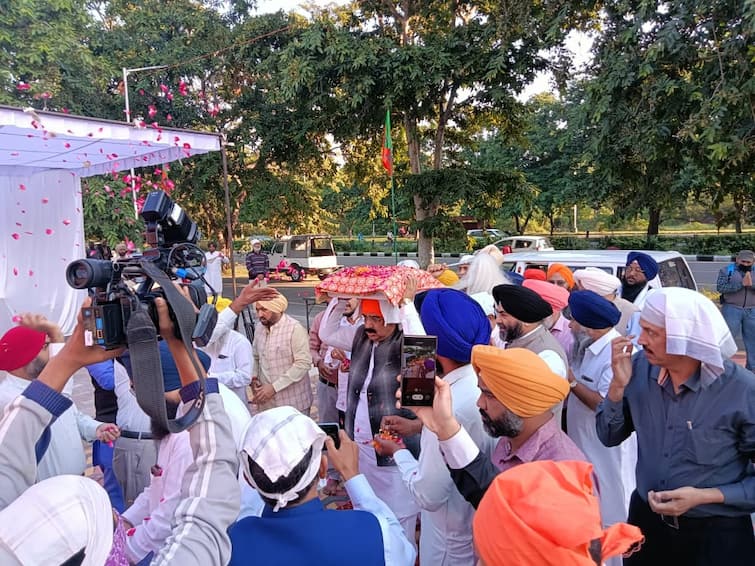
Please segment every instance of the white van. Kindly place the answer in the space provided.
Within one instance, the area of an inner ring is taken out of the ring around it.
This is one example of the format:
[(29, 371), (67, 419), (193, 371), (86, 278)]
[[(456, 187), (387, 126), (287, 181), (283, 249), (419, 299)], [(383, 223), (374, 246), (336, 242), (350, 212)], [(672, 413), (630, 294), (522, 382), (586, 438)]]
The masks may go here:
[[(573, 271), (588, 267), (594, 267), (602, 269), (621, 279), (625, 268), (627, 255), (633, 250), (556, 250), (539, 252), (522, 252), (505, 254), (502, 269), (523, 275), (525, 269), (536, 268), (546, 271), (551, 264), (558, 263), (565, 265)], [(657, 278), (662, 287), (682, 287), (697, 290), (697, 285), (684, 257), (680, 253), (673, 251), (656, 251), (638, 250), (651, 256), (659, 265), (659, 272)]]

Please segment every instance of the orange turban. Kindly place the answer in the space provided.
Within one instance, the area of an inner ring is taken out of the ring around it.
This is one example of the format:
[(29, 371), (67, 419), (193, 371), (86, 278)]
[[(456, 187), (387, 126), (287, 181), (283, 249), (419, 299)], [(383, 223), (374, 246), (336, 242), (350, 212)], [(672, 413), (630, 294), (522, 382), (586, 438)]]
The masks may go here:
[(498, 401), (515, 414), (524, 418), (541, 414), (551, 409), (566, 398), (569, 391), (569, 382), (551, 371), (545, 361), (532, 351), (521, 348), (502, 349), (494, 346), (478, 345), (472, 348), (471, 362), (476, 372)]
[(595, 539), (601, 540), (602, 560), (625, 553), (643, 540), (640, 528), (624, 523), (617, 523), (603, 531), (598, 498), (593, 494), (592, 465), (586, 462), (542, 460), (518, 465), (498, 475), (489, 487), (476, 512), (473, 522), (474, 543), (481, 559), (488, 566), (515, 564), (519, 566), (596, 566), (589, 553), (590, 542)]
[(379, 301), (374, 299), (361, 299), (361, 314), (368, 316), (377, 316), (382, 318), (383, 314), (381, 310)]
[(566, 265), (558, 263), (554, 263), (549, 266), (546, 276), (547, 280), (551, 279), (552, 275), (557, 274), (561, 275), (566, 282), (570, 291), (574, 286), (574, 279), (572, 271)]
[(552, 309), (556, 313), (564, 309), (568, 303), (570, 294), (568, 290), (562, 287), (543, 281), (531, 279), (525, 279), (522, 286), (536, 292), (542, 298), (551, 305)]

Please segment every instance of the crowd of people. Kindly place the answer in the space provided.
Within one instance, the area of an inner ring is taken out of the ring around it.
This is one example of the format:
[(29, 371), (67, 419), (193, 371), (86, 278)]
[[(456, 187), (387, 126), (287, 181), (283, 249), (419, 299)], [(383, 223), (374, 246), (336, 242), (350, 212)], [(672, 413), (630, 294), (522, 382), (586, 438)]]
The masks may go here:
[[(752, 370), (753, 252), (745, 250), (718, 277), (722, 308), (694, 290), (659, 286), (657, 262), (643, 252), (629, 252), (621, 279), (598, 268), (573, 270), (557, 264), (519, 274), (501, 271), (501, 250), (490, 247), (461, 259), (457, 273), (441, 265), (428, 267), (444, 287), (419, 291), (409, 268), (401, 301), (333, 297), (308, 330), (289, 314), (287, 298), (264, 282), (262, 257), (246, 258), (251, 282), (221, 311), (209, 344), (191, 350), (176, 336), (166, 303), (158, 298), (160, 364), (168, 416), (173, 419), (204, 398), (201, 416), (186, 430), (175, 432), (144, 411), (132, 385), (142, 378), (127, 349), (107, 350), (85, 344), (82, 320), (68, 339), (43, 313), (24, 314), (0, 339), (0, 564), (124, 565), (129, 564), (292, 564), (412, 566), (615, 564), (746, 565), (755, 557), (752, 515), (755, 510), (755, 380)], [(400, 392), (403, 336), (437, 337), (433, 406), (402, 406)], [(72, 401), (71, 376), (85, 367), (94, 387), (95, 418), (83, 414)], [(234, 328), (239, 314), (251, 305), (259, 320), (252, 343)], [(92, 463), (102, 469), (102, 484), (84, 476), (86, 464), (82, 441), (93, 441)], [(735, 330), (742, 330), (747, 351), (747, 368), (733, 363)], [(334, 495), (350, 501), (349, 509), (330, 510), (322, 500)], [(318, 423), (340, 423), (339, 434), (331, 437)]]

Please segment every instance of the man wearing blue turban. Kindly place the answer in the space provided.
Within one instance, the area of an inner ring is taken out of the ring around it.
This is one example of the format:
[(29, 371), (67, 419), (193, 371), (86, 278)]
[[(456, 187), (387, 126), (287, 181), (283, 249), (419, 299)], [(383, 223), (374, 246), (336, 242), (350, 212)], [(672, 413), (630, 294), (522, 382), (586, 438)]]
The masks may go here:
[[(421, 508), (420, 555), (423, 563), (435, 566), (451, 566), (476, 563), (472, 537), (472, 518), (475, 511), (456, 488), (440, 451), (437, 435), (422, 427), (419, 460), (395, 442), (378, 439), (378, 453), (392, 455), (399, 469), (404, 483)], [(493, 439), (485, 434), (477, 402), (480, 392), (477, 386), (477, 376), (470, 363), (473, 345), (488, 345), (490, 337), (490, 324), (486, 315), (476, 301), (461, 291), (450, 289), (433, 289), (426, 293), (420, 309), (421, 322), (427, 334), (437, 336), (437, 371), (450, 386), (455, 417), (470, 434), (483, 452)], [(408, 423), (422, 423), (392, 416), (383, 418), (383, 427), (403, 436)]]
[(621, 297), (633, 303), (637, 308), (641, 310), (643, 306), (648, 292), (655, 287), (652, 282), (657, 276), (659, 271), (659, 267), (656, 261), (648, 254), (641, 252), (632, 251), (627, 255), (626, 266), (622, 278), (622, 286)]
[[(630, 497), (635, 488), (634, 471), (637, 459), (637, 441), (634, 433), (619, 446), (605, 447), (597, 436), (595, 411), (607, 394), (613, 375), (611, 364), (611, 342), (621, 334), (614, 328), (620, 318), (620, 311), (613, 303), (593, 291), (573, 291), (568, 298), (572, 317), (570, 327), (574, 330), (581, 330), (589, 337), (589, 344), (584, 350), (581, 359), (573, 359), (569, 379), (571, 390), (567, 403), (567, 434), (593, 464), (600, 488), (600, 500), (601, 516), (605, 527), (626, 521)], [(621, 558), (605, 562), (611, 566), (621, 563)]]

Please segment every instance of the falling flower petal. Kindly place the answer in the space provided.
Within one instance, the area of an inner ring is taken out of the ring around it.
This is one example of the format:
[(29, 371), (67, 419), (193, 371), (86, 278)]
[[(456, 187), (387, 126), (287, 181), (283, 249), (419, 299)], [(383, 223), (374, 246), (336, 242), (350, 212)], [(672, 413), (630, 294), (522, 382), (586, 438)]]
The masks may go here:
[(13, 267), (13, 272), (14, 276), (18, 276), (18, 274), (19, 272), (17, 267)]
[(45, 197), (41, 199), (42, 204), (46, 204), (49, 203), (49, 199), (46, 197)]
[(54, 232), (54, 230), (50, 228), (47, 228), (45, 231), (46, 234), (48, 235), (52, 235)]
[(150, 118), (154, 118), (157, 113), (157, 110), (155, 106), (153, 105), (149, 105), (148, 110), (148, 114)]
[(172, 121), (173, 118), (171, 114), (167, 114), (166, 119), (168, 121)]
[(28, 274), (31, 278), (34, 274), (34, 271), (30, 269), (28, 272)]
[(27, 91), (31, 88), (29, 84), (22, 81), (18, 83), (16, 89), (22, 91)]
[(166, 96), (167, 100), (172, 101), (174, 97), (174, 95), (173, 94), (169, 92)]
[(138, 91), (140, 95), (144, 96), (145, 94), (145, 93), (144, 89), (139, 89), (139, 91)]
[(27, 190), (26, 189), (26, 186), (23, 184), (19, 184), (19, 189), (23, 191)]
[(67, 226), (71, 224), (71, 220), (69, 219), (64, 219), (62, 222), (63, 224)]
[(69, 115), (70, 111), (68, 108), (64, 107), (63, 109), (62, 107), (62, 112)]
[(14, 315), (12, 318), (12, 322), (16, 323), (21, 322), (22, 318), (20, 315)]
[(182, 79), (179, 83), (178, 90), (179, 88), (179, 94), (182, 96), (188, 96), (187, 85)]
[(163, 93), (167, 93), (169, 90), (169, 88), (164, 84), (160, 84), (160, 89)]
[(71, 144), (67, 142), (64, 145), (65, 148), (67, 149), (71, 147)]
[(20, 235), (18, 233), (14, 233), (10, 236), (15, 240), (16, 240), (20, 239)]

